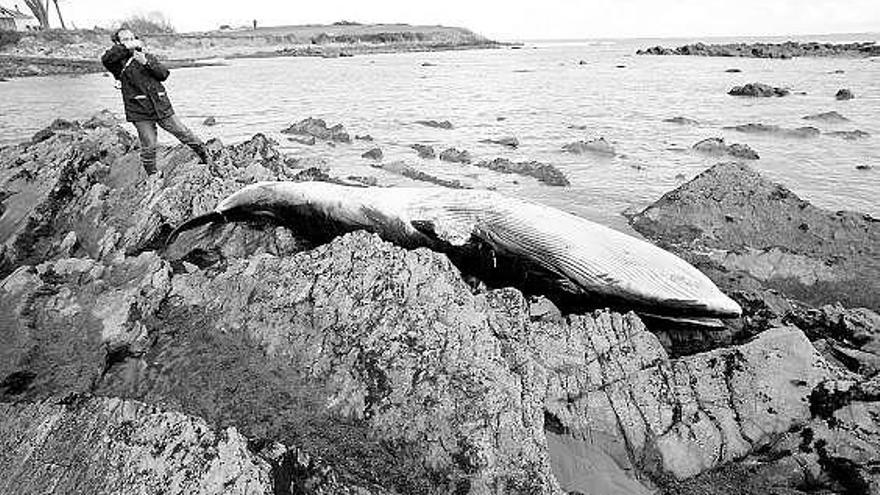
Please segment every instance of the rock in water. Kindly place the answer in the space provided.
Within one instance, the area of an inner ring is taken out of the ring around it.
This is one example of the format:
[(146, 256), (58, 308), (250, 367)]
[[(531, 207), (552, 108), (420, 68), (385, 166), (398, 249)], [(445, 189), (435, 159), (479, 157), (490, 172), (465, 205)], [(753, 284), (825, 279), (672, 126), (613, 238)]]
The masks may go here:
[(726, 155), (732, 156), (738, 158), (750, 160), (755, 160), (759, 159), (759, 155), (747, 145), (736, 143), (728, 145), (724, 142), (723, 138), (707, 138), (697, 143), (693, 146), (693, 150), (703, 153), (717, 156)]
[(755, 82), (757, 83), (750, 83), (743, 86), (737, 86), (731, 89), (728, 94), (736, 96), (767, 97), (780, 97), (788, 95), (790, 92), (788, 89), (775, 87), (765, 84)]
[(867, 138), (871, 136), (870, 134), (862, 130), (856, 129), (857, 130), (845, 131), (837, 131), (827, 132), (826, 134), (830, 136), (838, 137), (847, 140), (857, 140)]
[(467, 164), (472, 162), (472, 158), (469, 152), (465, 150), (459, 150), (455, 148), (449, 148), (440, 153), (439, 158), (444, 161), (452, 162), (457, 163), (462, 163)]
[(213, 126), (217, 125), (217, 121), (215, 117), (213, 116), (209, 116), (203, 121), (202, 125), (207, 126)]
[(810, 115), (803, 117), (803, 119), (808, 120), (812, 120), (824, 122), (829, 123), (834, 123), (847, 122), (850, 120), (835, 111), (830, 111), (822, 113)]
[(611, 156), (615, 155), (615, 151), (612, 145), (603, 138), (600, 138), (587, 141), (578, 141), (564, 145), (563, 150), (567, 152), (577, 154), (592, 153)]
[(512, 148), (516, 148), (519, 146), (519, 142), (516, 137), (510, 136), (512, 137), (507, 137), (495, 139), (486, 139), (479, 141), (482, 143), (496, 144)]
[(444, 121), (428, 120), (420, 120), (415, 122), (428, 127), (429, 127), (449, 130), (453, 128), (453, 124), (449, 120)]
[(432, 146), (420, 144), (413, 144), (409, 148), (416, 150), (420, 158), (428, 159), (432, 159), (436, 157), (435, 151)]
[(669, 118), (662, 120), (665, 122), (678, 124), (683, 125), (697, 125), (700, 123), (693, 119), (681, 116)]
[(372, 148), (366, 152), (361, 155), (361, 157), (374, 160), (381, 160), (383, 157), (383, 151), (379, 148)]
[(726, 127), (723, 129), (730, 130), (734, 130), (740, 132), (756, 134), (769, 134), (783, 137), (800, 138), (805, 138), (818, 136), (822, 133), (818, 128), (812, 127), (801, 127), (793, 129), (782, 128), (776, 125), (769, 125), (758, 123), (750, 123), (741, 125)]
[(322, 119), (317, 119), (309, 117), (281, 131), (286, 134), (294, 134), (310, 136), (319, 139), (335, 142), (350, 143), (351, 139), (349, 135), (345, 130), (342, 124), (338, 124), (328, 128), (327, 123)]
[(847, 89), (843, 88), (845, 89), (840, 89), (835, 95), (836, 100), (849, 100), (854, 98), (854, 95), (851, 90)]
[(532, 161), (516, 162), (503, 158), (497, 158), (491, 161), (482, 161), (475, 164), (477, 167), (485, 168), (502, 173), (515, 174), (534, 177), (540, 181), (552, 186), (566, 186), (570, 185), (568, 178), (558, 169), (551, 165)]

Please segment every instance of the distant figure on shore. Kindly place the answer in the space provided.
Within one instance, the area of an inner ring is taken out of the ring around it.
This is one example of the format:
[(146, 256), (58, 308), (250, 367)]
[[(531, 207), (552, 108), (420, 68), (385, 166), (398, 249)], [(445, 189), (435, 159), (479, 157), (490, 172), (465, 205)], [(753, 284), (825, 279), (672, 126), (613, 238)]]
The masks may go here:
[(132, 122), (137, 131), (141, 147), (140, 154), (142, 166), (149, 176), (156, 173), (157, 124), (193, 150), (204, 164), (208, 164), (214, 173), (214, 166), (203, 141), (187, 128), (175, 114), (163, 83), (169, 77), (169, 70), (160, 63), (154, 55), (146, 52), (140, 39), (130, 29), (119, 29), (110, 37), (114, 45), (103, 54), (102, 59), (103, 66), (121, 83), (122, 96), (127, 121)]
[(255, 18), (253, 21), (253, 29), (256, 30), (257, 28), (257, 21)]

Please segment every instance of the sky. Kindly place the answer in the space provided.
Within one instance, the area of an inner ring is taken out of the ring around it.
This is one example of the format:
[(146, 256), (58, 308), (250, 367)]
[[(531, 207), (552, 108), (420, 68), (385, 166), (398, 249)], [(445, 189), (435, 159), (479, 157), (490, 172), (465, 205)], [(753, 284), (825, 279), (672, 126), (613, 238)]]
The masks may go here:
[[(412, 0), (322, 0), (317, 2), (302, 0), (256, 0), (238, 1), (204, 0), (59, 0), (66, 21), (80, 28), (99, 26), (109, 27), (132, 15), (162, 12), (180, 32), (215, 29), (222, 24), (237, 25), (249, 24), (255, 19), (263, 26), (320, 23), (348, 20), (365, 23), (384, 22), (457, 26), (465, 27), (485, 36), (498, 40), (651, 37), (695, 37), (880, 32), (880, 0), (529, 0), (438, 0), (427, 2)], [(17, 3), (25, 10), (23, 0), (0, 0), (0, 5), (11, 7)], [(57, 26), (54, 7), (49, 21)]]

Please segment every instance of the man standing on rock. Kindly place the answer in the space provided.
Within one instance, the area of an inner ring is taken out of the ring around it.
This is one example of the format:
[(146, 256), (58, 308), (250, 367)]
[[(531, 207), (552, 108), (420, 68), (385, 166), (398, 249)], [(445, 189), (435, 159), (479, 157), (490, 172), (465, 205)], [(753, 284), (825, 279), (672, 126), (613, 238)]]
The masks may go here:
[(169, 70), (160, 63), (155, 56), (144, 51), (143, 44), (131, 30), (119, 29), (110, 37), (114, 45), (103, 54), (102, 59), (103, 66), (121, 83), (122, 96), (127, 120), (133, 123), (137, 130), (141, 147), (140, 153), (142, 165), (147, 173), (151, 175), (157, 173), (156, 162), (157, 124), (193, 150), (204, 164), (208, 164), (212, 172), (215, 172), (214, 164), (204, 144), (175, 114), (163, 83), (169, 77)]

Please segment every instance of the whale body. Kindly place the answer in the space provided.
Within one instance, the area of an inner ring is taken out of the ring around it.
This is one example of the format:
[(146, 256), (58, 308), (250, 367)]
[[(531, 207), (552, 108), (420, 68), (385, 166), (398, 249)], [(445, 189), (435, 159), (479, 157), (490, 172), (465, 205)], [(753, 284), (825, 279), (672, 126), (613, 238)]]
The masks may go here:
[(322, 182), (261, 182), (245, 187), (221, 201), (214, 211), (194, 218), (177, 227), (168, 238), (171, 244), (181, 232), (209, 223), (267, 216), (321, 241), (343, 233), (363, 229), (376, 233), (384, 239), (407, 248), (426, 247), (448, 254), (455, 263), (478, 268), (497, 279), (514, 278), (522, 287), (534, 283), (562, 294), (570, 300), (596, 298), (613, 306), (620, 306), (654, 315), (682, 318), (727, 318), (741, 316), (741, 307), (722, 292), (707, 276), (679, 257), (648, 242), (551, 207), (486, 190), (454, 190), (442, 188), (394, 188), (354, 187)]

